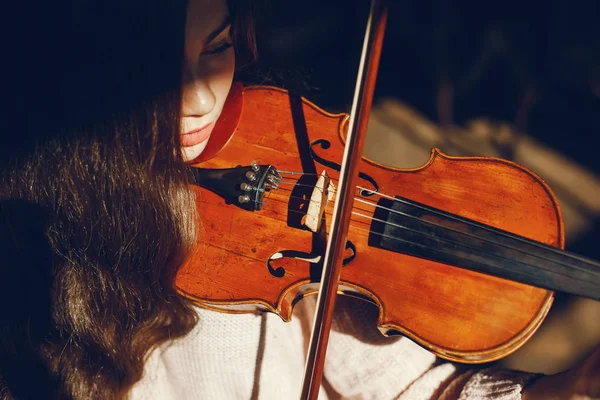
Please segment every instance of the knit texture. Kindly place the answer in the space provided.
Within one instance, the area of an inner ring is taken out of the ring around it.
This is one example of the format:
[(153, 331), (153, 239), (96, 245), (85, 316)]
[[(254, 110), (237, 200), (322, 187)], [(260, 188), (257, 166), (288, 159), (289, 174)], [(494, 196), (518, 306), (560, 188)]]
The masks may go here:
[[(314, 309), (314, 299), (306, 299), (297, 304), (291, 323), (285, 323), (278, 316), (271, 314), (256, 315), (224, 314), (197, 308), (200, 322), (188, 335), (163, 346), (152, 352), (145, 366), (144, 377), (131, 389), (130, 400), (179, 399), (183, 400), (200, 399), (298, 399), (301, 390), (306, 352)], [(538, 375), (495, 368), (479, 370), (437, 360), (435, 356), (406, 338), (385, 338), (375, 329), (376, 313), (359, 301), (340, 297), (328, 346), (323, 385), (319, 399), (323, 400), (348, 399), (454, 400), (478, 399), (516, 400), (521, 398), (521, 388)]]

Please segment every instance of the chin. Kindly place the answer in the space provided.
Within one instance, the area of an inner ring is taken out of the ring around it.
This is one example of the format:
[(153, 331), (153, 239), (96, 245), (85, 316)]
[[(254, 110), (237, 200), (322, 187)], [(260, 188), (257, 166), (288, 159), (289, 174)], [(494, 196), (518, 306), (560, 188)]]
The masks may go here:
[(194, 160), (200, 156), (204, 150), (209, 140), (205, 140), (205, 141), (196, 145), (187, 147), (182, 147), (182, 153), (184, 161), (189, 162)]

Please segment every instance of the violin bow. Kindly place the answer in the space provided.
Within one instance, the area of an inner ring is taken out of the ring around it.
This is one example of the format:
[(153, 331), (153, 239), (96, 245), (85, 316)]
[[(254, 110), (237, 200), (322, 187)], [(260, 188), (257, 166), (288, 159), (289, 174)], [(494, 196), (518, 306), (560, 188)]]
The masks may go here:
[(337, 191), (331, 222), (330, 232), (325, 253), (314, 321), (307, 356), (301, 399), (317, 399), (321, 383), (327, 347), (345, 248), (359, 170), (373, 98), (387, 17), (387, 8), (382, 0), (372, 0), (365, 33), (348, 128)]

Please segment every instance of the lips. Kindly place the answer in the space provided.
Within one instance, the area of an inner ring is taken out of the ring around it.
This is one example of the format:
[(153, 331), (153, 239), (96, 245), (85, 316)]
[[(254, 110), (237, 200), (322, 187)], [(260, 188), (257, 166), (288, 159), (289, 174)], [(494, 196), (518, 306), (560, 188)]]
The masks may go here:
[(214, 122), (209, 124), (204, 127), (187, 132), (181, 135), (181, 145), (184, 147), (188, 147), (196, 145), (201, 143), (205, 141), (209, 138), (212, 131), (214, 127)]

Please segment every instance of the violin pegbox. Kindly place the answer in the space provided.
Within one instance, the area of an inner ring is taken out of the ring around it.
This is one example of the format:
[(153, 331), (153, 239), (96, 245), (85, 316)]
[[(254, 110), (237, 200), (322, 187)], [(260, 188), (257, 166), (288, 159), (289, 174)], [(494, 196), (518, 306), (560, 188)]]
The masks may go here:
[(234, 168), (218, 169), (191, 168), (193, 176), (193, 183), (209, 190), (223, 198), (227, 204), (233, 204), (249, 211), (258, 211), (262, 209), (263, 201), (265, 193), (271, 190), (275, 190), (279, 188), (279, 183), (282, 179), (278, 170), (272, 165), (268, 164), (262, 165), (253, 160), (248, 166), (239, 166)]
[(252, 204), (255, 211), (256, 210), (261, 210), (265, 192), (278, 189), (282, 179), (278, 170), (273, 165), (260, 165), (255, 161), (251, 161), (250, 166), (251, 170), (245, 173), (246, 182), (242, 182), (239, 186), (241, 191), (246, 192), (238, 196), (238, 204)]

